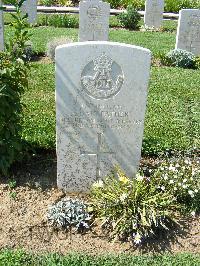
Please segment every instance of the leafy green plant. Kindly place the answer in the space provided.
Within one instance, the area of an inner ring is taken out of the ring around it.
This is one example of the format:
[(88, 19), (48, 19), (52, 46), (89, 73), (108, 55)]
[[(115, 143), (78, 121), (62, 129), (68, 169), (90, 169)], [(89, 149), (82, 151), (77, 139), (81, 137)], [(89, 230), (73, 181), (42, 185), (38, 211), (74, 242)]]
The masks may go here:
[(47, 215), (48, 220), (53, 226), (58, 227), (66, 228), (71, 230), (72, 226), (77, 228), (77, 230), (81, 230), (89, 228), (89, 225), (91, 218), (87, 210), (87, 206), (81, 201), (77, 199), (65, 198), (59, 201), (55, 204), (49, 207)]
[(59, 27), (74, 28), (78, 28), (79, 26), (78, 17), (71, 15), (62, 15), (64, 16), (56, 15), (52, 15), (48, 17), (48, 25), (51, 26)]
[(29, 39), (29, 35), (26, 29), (27, 24), (26, 21), (26, 17), (21, 14), (20, 8), (25, 0), (21, 0), (19, 3), (16, 1), (12, 1), (16, 8), (16, 14), (12, 14), (14, 20), (12, 23), (14, 32), (6, 46), (5, 52), (0, 52), (0, 103), (1, 101), (0, 110), (0, 172), (6, 174), (9, 168), (14, 161), (20, 159), (22, 155), (21, 127), (20, 123), (22, 116), (22, 110), (23, 106), (21, 102), (21, 96), (28, 85), (28, 66), (26, 60), (26, 56), (24, 52), (26, 47), (26, 43)]
[(20, 123), (22, 110), (21, 95), (24, 91), (27, 86), (27, 68), (25, 65), (23, 60), (19, 58), (15, 59), (11, 59), (9, 55), (5, 53), (0, 53), (0, 99), (1, 103), (0, 108), (0, 171), (6, 174), (8, 169), (13, 162), (18, 159), (22, 156), (22, 143), (20, 135), (21, 129)]
[(66, 14), (67, 15), (59, 14), (60, 15), (54, 14), (46, 15), (39, 16), (39, 18), (37, 24), (37, 25), (46, 26), (62, 27), (65, 28), (78, 28), (79, 26), (78, 16), (74, 15), (70, 15)]
[(54, 5), (55, 4), (55, 0), (39, 0), (39, 5), (50, 6)]
[(16, 186), (16, 180), (12, 179), (10, 180), (9, 181), (8, 185), (10, 189), (14, 189)]
[(144, 175), (137, 174), (135, 179), (130, 180), (118, 167), (115, 172), (114, 172), (103, 180), (100, 180), (93, 184), (91, 191), (91, 201), (96, 217), (103, 219), (103, 225), (108, 231), (112, 237), (115, 236), (124, 239), (128, 239), (136, 244), (140, 244), (144, 239), (149, 237), (159, 228), (166, 229), (169, 223), (175, 216), (178, 207), (175, 203), (173, 195), (172, 195), (166, 191), (158, 190), (157, 187), (157, 180), (144, 177)]
[(8, 187), (10, 192), (9, 193), (10, 199), (11, 197), (14, 201), (15, 200), (17, 196), (17, 192), (15, 190), (17, 184), (16, 180), (13, 179), (9, 180), (8, 185)]
[(139, 26), (138, 24), (141, 18), (140, 15), (134, 7), (130, 5), (130, 6), (127, 7), (127, 11), (122, 13), (118, 15), (118, 18), (122, 26), (129, 29), (133, 30), (138, 28)]
[(26, 1), (24, 0), (20, 0), (18, 3), (18, 0), (10, 0), (10, 3), (13, 4), (16, 10), (16, 13), (10, 13), (13, 18), (11, 22), (11, 26), (13, 30), (13, 32), (10, 37), (7, 43), (6, 44), (6, 51), (14, 58), (20, 58), (24, 60), (26, 60), (26, 51), (30, 46), (30, 34), (29, 29), (28, 31), (29, 25), (27, 19), (28, 15), (26, 13), (25, 16), (21, 10), (22, 5)]
[(9, 194), (10, 198), (12, 198), (14, 201), (16, 199), (17, 195), (16, 191), (11, 191)]
[(173, 1), (175, 0), (165, 0), (165, 11), (170, 12), (179, 12), (179, 10), (189, 8), (187, 9), (199, 8), (200, 6), (199, 0), (179, 0)]
[(50, 6), (57, 6), (55, 5), (64, 6), (72, 6), (72, 1), (70, 0), (39, 0), (38, 3), (39, 5)]

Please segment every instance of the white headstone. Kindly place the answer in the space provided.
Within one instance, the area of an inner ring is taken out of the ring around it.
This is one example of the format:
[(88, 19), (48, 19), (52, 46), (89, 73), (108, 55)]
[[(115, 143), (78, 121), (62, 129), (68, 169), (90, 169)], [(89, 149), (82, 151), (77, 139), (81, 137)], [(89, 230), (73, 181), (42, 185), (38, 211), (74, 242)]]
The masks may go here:
[(23, 12), (28, 14), (28, 22), (32, 24), (35, 24), (37, 21), (37, 0), (27, 0), (23, 3), (22, 8), (22, 10)]
[(146, 0), (145, 5), (145, 13), (144, 20), (145, 26), (149, 27), (160, 28), (162, 24), (163, 19), (164, 5), (164, 0)]
[(115, 165), (119, 165), (131, 178), (137, 171), (141, 155), (141, 151), (147, 95), (147, 91), (150, 69), (151, 55), (149, 50), (139, 47), (124, 44), (108, 42), (82, 42), (60, 46), (56, 50), (56, 101), (57, 133), (57, 177), (58, 187), (70, 192), (87, 192), (93, 182), (107, 175), (112, 170)]
[[(0, 51), (4, 50), (4, 25), (3, 16), (3, 12), (4, 11), (0, 10)], [(2, 6), (2, 1), (0, 0), (0, 6)]]
[(79, 7), (79, 41), (106, 41), (108, 40), (109, 30), (109, 24), (110, 8), (110, 4), (102, 2), (101, 0), (85, 0), (80, 2)]
[(182, 49), (191, 52), (196, 55), (200, 55), (200, 9), (184, 9), (179, 12), (179, 18), (177, 34), (176, 41), (176, 49)]

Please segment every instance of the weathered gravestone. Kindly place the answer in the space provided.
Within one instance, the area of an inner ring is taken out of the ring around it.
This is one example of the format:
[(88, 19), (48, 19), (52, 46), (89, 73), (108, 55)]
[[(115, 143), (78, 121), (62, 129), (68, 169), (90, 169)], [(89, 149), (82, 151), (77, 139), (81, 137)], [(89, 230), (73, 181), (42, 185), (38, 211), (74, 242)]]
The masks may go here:
[(191, 52), (196, 55), (200, 55), (200, 9), (185, 9), (180, 11), (179, 16), (178, 28), (177, 32), (176, 43), (176, 49), (182, 49)]
[(146, 0), (145, 5), (145, 11), (144, 22), (146, 27), (150, 27), (159, 28), (161, 27), (163, 19), (164, 5), (164, 0)]
[(106, 41), (108, 40), (109, 30), (109, 22), (110, 8), (110, 4), (102, 2), (101, 0), (84, 0), (80, 2), (79, 9), (79, 41)]
[(28, 22), (32, 24), (36, 23), (37, 21), (37, 0), (26, 0), (23, 4), (21, 9), (23, 12), (28, 14)]
[[(4, 25), (3, 16), (3, 12), (4, 11), (0, 10), (0, 51), (4, 50)], [(2, 7), (2, 1), (0, 0), (0, 7)]]
[(56, 50), (56, 99), (57, 121), (57, 177), (58, 187), (70, 192), (77, 191), (87, 192), (93, 182), (106, 175), (112, 170), (115, 165), (119, 165), (129, 176), (133, 176), (137, 170), (141, 154), (141, 150), (147, 94), (148, 81), (149, 77), (151, 56), (149, 50), (135, 46), (117, 43), (107, 42), (83, 42), (59, 46)]

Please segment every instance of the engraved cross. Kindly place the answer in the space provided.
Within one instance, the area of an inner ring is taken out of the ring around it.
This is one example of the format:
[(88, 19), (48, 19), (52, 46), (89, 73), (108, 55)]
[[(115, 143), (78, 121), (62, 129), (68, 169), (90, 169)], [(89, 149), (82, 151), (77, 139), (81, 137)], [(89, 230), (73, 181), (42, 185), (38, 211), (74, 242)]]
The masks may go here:
[(102, 155), (107, 154), (113, 154), (113, 152), (109, 150), (105, 151), (106, 150), (102, 150), (102, 133), (97, 133), (98, 137), (98, 140), (97, 147), (96, 151), (81, 151), (81, 155), (83, 155), (96, 156), (97, 160), (96, 171), (96, 179), (98, 180), (100, 177), (100, 163)]

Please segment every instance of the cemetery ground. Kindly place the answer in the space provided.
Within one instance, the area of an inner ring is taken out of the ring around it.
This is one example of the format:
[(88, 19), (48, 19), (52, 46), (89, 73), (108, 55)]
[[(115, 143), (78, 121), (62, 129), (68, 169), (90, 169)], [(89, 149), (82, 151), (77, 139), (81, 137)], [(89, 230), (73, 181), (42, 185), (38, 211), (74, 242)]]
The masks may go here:
[[(84, 252), (91, 254), (118, 253), (125, 252), (135, 254), (161, 252), (166, 251), (175, 254), (181, 252), (199, 253), (200, 249), (199, 239), (200, 235), (199, 217), (183, 219), (180, 223), (184, 224), (184, 230), (170, 232), (165, 236), (159, 235), (155, 241), (151, 240), (141, 248), (135, 249), (127, 243), (111, 243), (106, 236), (101, 233), (98, 227), (84, 235), (73, 234), (72, 238), (65, 232), (56, 231), (48, 224), (45, 217), (48, 205), (63, 197), (64, 193), (56, 189), (56, 165), (55, 142), (55, 78), (54, 63), (45, 56), (47, 42), (55, 37), (66, 36), (71, 39), (77, 40), (78, 30), (74, 29), (47, 27), (33, 27), (31, 39), (35, 56), (33, 61), (29, 81), (29, 88), (23, 96), (24, 108), (23, 130), (22, 137), (33, 150), (21, 163), (17, 163), (13, 166), (9, 180), (5, 176), (1, 176), (0, 193), (1, 208), (0, 243), (1, 248), (23, 249), (34, 253), (51, 252), (57, 252), (63, 254), (73, 251)], [(166, 150), (170, 153), (177, 150), (185, 152), (199, 145), (199, 121), (200, 99), (199, 90), (200, 70), (195, 70), (161, 66), (159, 60), (159, 55), (174, 48), (176, 22), (165, 22), (165, 32), (136, 32), (114, 28), (110, 30), (110, 40), (137, 45), (150, 49), (154, 56), (151, 71), (147, 110), (145, 121), (145, 128), (141, 164), (153, 165)], [(190, 256), (183, 257), (183, 263), (197, 265)], [(145, 263), (145, 258), (138, 258), (140, 264)], [(6, 37), (9, 33), (10, 27), (6, 25)], [(166, 258), (166, 262), (173, 261), (171, 257)], [(182, 257), (176, 257), (182, 261)], [(146, 261), (153, 265), (152, 261)], [(84, 194), (79, 196), (85, 198)]]

